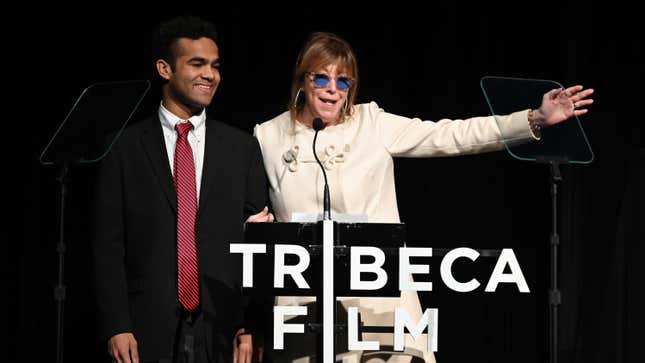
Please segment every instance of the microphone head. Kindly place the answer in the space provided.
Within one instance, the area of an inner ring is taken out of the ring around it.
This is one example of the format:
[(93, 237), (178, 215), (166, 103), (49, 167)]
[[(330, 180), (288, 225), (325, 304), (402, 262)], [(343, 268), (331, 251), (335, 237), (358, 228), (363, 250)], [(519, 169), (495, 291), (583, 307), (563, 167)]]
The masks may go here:
[(318, 117), (314, 118), (314, 119), (312, 123), (313, 128), (315, 131), (319, 131), (323, 129), (324, 127), (324, 123), (321, 118)]

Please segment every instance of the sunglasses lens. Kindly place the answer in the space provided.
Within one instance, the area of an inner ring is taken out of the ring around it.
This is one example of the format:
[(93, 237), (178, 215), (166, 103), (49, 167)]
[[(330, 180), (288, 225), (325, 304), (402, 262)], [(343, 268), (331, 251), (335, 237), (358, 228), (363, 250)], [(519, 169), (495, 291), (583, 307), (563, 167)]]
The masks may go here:
[(352, 81), (352, 80), (346, 77), (339, 77), (337, 80), (337, 88), (344, 91), (349, 89), (351, 87)]
[(318, 87), (326, 87), (328, 84), (330, 80), (328, 76), (323, 74), (314, 74), (313, 80), (314, 84)]
[[(315, 87), (327, 87), (330, 81), (330, 77), (325, 74), (312, 74)], [(336, 87), (340, 90), (344, 91), (348, 90), (351, 86), (353, 81), (351, 78), (345, 77), (340, 77), (336, 79)]]

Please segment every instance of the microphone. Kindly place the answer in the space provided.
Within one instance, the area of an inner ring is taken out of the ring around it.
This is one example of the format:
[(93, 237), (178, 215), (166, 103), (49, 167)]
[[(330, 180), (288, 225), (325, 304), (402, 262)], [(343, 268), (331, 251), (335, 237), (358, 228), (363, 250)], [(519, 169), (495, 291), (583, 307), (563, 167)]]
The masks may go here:
[(315, 135), (313, 141), (313, 153), (315, 158), (323, 173), (324, 179), (324, 186), (323, 209), (323, 220), (331, 220), (330, 207), (330, 199), (329, 190), (325, 168), (324, 168), (317, 155), (315, 146), (318, 132), (324, 128), (324, 124), (321, 118), (317, 117), (313, 121), (312, 125), (315, 132)]

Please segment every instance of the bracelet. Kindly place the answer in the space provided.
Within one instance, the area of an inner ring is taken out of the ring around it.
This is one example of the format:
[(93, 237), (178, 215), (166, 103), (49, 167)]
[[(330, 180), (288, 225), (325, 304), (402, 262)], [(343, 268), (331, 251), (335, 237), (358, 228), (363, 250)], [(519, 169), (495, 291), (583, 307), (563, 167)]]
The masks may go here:
[(539, 138), (537, 139), (541, 138), (541, 126), (535, 119), (534, 114), (533, 116), (534, 111), (533, 109), (529, 109), (527, 117), (528, 118), (529, 126), (530, 130), (534, 137)]

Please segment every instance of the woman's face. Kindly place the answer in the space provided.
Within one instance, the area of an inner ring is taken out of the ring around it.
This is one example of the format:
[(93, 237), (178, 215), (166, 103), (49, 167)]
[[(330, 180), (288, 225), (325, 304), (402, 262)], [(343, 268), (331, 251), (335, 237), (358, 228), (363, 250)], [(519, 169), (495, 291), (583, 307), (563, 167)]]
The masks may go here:
[(332, 64), (320, 69), (316, 69), (305, 75), (303, 90), (305, 101), (305, 105), (299, 121), (310, 126), (314, 118), (319, 117), (328, 125), (333, 125), (338, 123), (345, 104), (352, 81), (345, 73), (338, 73), (338, 65)]

